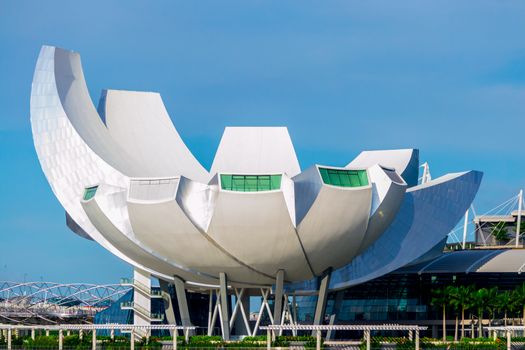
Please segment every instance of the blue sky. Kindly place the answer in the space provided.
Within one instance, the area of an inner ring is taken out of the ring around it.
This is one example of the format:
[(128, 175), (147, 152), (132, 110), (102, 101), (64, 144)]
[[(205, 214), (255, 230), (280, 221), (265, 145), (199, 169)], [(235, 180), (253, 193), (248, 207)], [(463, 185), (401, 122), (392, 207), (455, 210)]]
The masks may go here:
[(447, 172), (476, 169), (486, 172), (476, 203), (479, 212), (492, 208), (525, 187), (525, 1), (115, 1), (0, 1), (0, 193), (0, 279), (111, 283), (130, 274), (130, 268), (96, 244), (77, 237), (66, 229), (63, 211), (43, 176), (33, 147), (29, 121), (29, 99), (33, 69), (41, 44), (52, 44), (80, 52), (92, 98), (97, 101), (102, 88), (160, 91), (179, 133), (204, 166), (210, 166), (224, 126), (261, 125), (287, 125), (303, 169), (314, 163), (344, 165), (363, 149), (418, 147), (423, 161), (429, 161), (434, 178)]

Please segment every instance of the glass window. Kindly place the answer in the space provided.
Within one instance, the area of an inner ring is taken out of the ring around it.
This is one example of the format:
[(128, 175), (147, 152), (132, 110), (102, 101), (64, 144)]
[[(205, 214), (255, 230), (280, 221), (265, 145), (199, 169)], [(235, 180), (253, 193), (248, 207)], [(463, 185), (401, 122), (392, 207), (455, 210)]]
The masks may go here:
[(324, 183), (329, 185), (341, 187), (357, 187), (366, 186), (369, 184), (367, 175), (366, 170), (357, 170), (341, 169), (319, 168), (322, 179)]
[(85, 200), (89, 200), (94, 197), (98, 188), (98, 186), (92, 186), (94, 187), (89, 187), (85, 189), (84, 195), (83, 199)]
[(244, 192), (252, 192), (276, 190), (280, 189), (282, 175), (240, 175), (220, 174), (221, 184), (221, 188), (224, 190)]

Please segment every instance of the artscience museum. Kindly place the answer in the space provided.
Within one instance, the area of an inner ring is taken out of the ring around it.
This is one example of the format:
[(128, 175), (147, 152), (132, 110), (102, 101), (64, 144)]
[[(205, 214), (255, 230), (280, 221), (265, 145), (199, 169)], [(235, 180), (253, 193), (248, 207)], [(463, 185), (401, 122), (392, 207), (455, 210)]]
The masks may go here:
[[(134, 287), (133, 301), (126, 305), (132, 310), (135, 324), (157, 322), (204, 324), (210, 333), (217, 326), (226, 340), (233, 334), (256, 334), (264, 314), (269, 323), (298, 322), (298, 314), (288, 305), (291, 297), (313, 297), (310, 323), (324, 323), (329, 296), (350, 287), (372, 282), (402, 268), (424, 265), (442, 254), (448, 235), (469, 208), (480, 186), (482, 173), (478, 171), (453, 172), (418, 184), (419, 154), (417, 149), (363, 151), (354, 159), (343, 160), (344, 167), (320, 163), (303, 170), (299, 163), (287, 127), (226, 127), (210, 169), (205, 169), (187, 148), (177, 131), (158, 93), (115, 90), (103, 90), (97, 107), (92, 104), (78, 53), (45, 45), (40, 51), (33, 79), (31, 97), (31, 121), (34, 143), (42, 169), (56, 197), (64, 208), (68, 227), (80, 236), (96, 242), (134, 268), (134, 278), (127, 282)], [(165, 307), (165, 318), (157, 319), (151, 308), (151, 301), (159, 296), (151, 292), (151, 278), (159, 279), (161, 293), (173, 293), (176, 298)], [(262, 303), (257, 324), (249, 323), (249, 296), (261, 296)]]

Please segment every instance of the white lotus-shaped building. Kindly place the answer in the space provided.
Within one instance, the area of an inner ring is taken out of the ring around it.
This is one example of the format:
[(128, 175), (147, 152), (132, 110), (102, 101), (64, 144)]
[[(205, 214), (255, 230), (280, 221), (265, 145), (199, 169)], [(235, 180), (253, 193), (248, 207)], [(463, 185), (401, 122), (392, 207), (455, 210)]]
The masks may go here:
[(66, 210), (68, 226), (82, 236), (96, 241), (112, 253), (136, 267), (166, 281), (172, 281), (175, 276), (189, 283), (218, 285), (221, 273), (228, 277), (228, 283), (234, 286), (267, 286), (275, 283), (278, 272), (282, 272), (283, 283), (290, 288), (306, 288), (327, 271), (333, 271), (329, 288), (340, 288), (374, 278), (410, 263), (420, 261), (441, 250), (448, 234), (471, 204), (481, 182), (481, 173), (474, 171), (452, 174), (418, 185), (418, 151), (413, 149), (363, 152), (345, 167), (317, 165), (301, 171), (287, 128), (281, 127), (227, 127), (223, 135), (210, 171), (205, 170), (187, 148), (173, 125), (158, 93), (111, 90), (104, 91), (97, 108), (92, 104), (84, 78), (78, 53), (44, 45), (41, 50), (33, 79), (31, 99), (31, 121), (35, 145), (42, 168), (57, 198)]

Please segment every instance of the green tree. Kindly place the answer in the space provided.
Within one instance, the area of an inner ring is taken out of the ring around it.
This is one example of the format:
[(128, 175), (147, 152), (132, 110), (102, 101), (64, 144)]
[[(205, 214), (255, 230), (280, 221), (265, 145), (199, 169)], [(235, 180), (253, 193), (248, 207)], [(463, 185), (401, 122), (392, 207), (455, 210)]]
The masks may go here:
[(487, 310), (490, 302), (490, 297), (489, 290), (485, 288), (477, 289), (473, 294), (473, 306), (477, 309), (478, 313), (478, 337), (483, 337), (483, 328), (482, 323), (484, 311)]
[(486, 308), (489, 314), (489, 326), (492, 326), (492, 323), (494, 319), (499, 306), (498, 301), (498, 296), (499, 294), (497, 285), (488, 289), (487, 303)]
[(507, 241), (508, 239), (508, 232), (506, 227), (506, 223), (502, 221), (501, 221), (497, 223), (492, 227), (491, 233), (497, 241)]
[(472, 297), (474, 290), (474, 286), (460, 286), (455, 289), (453, 298), (453, 302), (457, 304), (459, 309), (461, 310), (461, 338), (464, 338), (465, 334), (465, 311), (472, 306)]
[(500, 292), (497, 297), (496, 303), (497, 305), (497, 310), (504, 313), (504, 325), (507, 326), (508, 312), (512, 310), (512, 302), (513, 304), (512, 296), (510, 291), (503, 291), (505, 292)]
[(458, 297), (459, 291), (459, 287), (454, 286), (451, 286), (447, 287), (447, 293), (449, 297), (449, 303), (453, 308), (455, 312), (455, 326), (454, 337), (454, 341), (458, 341), (458, 322), (459, 314), (461, 309), (461, 305), (459, 300)]
[(443, 331), (443, 341), (446, 341), (446, 307), (449, 303), (447, 288), (443, 287), (444, 288), (434, 289), (432, 292), (432, 298), (431, 303), (433, 306), (440, 307), (442, 310), (442, 319), (443, 325), (442, 323)]
[(522, 312), (522, 318), (523, 318), (522, 322), (525, 326), (525, 283), (523, 283), (523, 284), (517, 287), (516, 288), (512, 293), (512, 298), (515, 304), (521, 308)]

